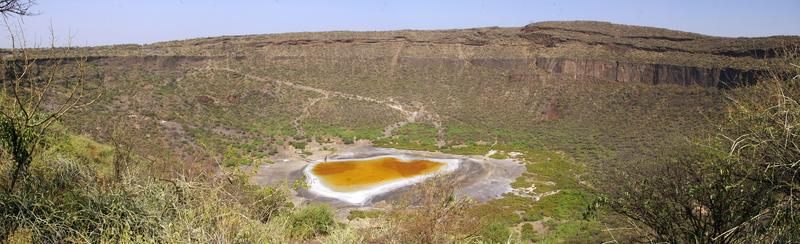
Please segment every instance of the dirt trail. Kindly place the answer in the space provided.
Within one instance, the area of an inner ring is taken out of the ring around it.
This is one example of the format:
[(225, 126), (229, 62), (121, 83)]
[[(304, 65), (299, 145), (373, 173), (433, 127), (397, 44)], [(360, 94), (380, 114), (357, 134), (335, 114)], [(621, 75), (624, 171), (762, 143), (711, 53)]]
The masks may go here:
[(312, 99), (304, 106), (302, 114), (292, 122), (300, 135), (304, 133), (300, 125), (300, 121), (309, 115), (309, 108), (322, 100), (332, 97), (337, 97), (351, 100), (372, 102), (386, 106), (403, 114), (406, 119), (397, 123), (387, 126), (384, 130), (384, 136), (388, 137), (392, 136), (394, 130), (406, 124), (421, 121), (430, 121), (437, 130), (437, 146), (442, 146), (445, 144), (444, 137), (444, 129), (442, 125), (441, 119), (437, 114), (427, 111), (421, 103), (415, 102), (408, 104), (404, 104), (398, 101), (392, 99), (384, 100), (352, 94), (322, 89), (267, 77), (258, 76), (247, 74), (231, 68), (211, 67), (207, 69), (235, 73), (243, 76), (246, 78), (266, 82), (272, 82), (300, 90), (312, 92), (322, 95), (322, 97)]
[(292, 123), (299, 136), (305, 136), (305, 132), (300, 124), (303, 119), (311, 115), (309, 109), (317, 103), (325, 99), (327, 99), (330, 97), (327, 95), (323, 95), (323, 96), (315, 98), (310, 99), (307, 104), (304, 105), (302, 110), (302, 114), (293, 120)]

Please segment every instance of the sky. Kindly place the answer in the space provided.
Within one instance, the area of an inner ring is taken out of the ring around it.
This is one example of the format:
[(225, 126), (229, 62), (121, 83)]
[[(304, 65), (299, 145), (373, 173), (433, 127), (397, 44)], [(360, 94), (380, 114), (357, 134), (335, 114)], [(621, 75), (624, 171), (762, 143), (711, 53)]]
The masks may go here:
[[(369, 31), (409, 29), (447, 29), (495, 26), (506, 27), (520, 27), (533, 22), (557, 20), (593, 20), (635, 25), (652, 26), (726, 37), (785, 35), (800, 35), (800, 0), (681, 0), (659, 1), (629, 0), (528, 0), (408, 0), (386, 1), (379, 0), (363, 1), (347, 0), (335, 1), (313, 0), (217, 0), (35, 0), (36, 4), (32, 9), (37, 15), (6, 20), (24, 31), (28, 45), (50, 45), (50, 26), (54, 31), (57, 45), (86, 46), (118, 44), (144, 44), (163, 41), (213, 36), (338, 30)], [(0, 47), (10, 47), (9, 31), (3, 31)]]

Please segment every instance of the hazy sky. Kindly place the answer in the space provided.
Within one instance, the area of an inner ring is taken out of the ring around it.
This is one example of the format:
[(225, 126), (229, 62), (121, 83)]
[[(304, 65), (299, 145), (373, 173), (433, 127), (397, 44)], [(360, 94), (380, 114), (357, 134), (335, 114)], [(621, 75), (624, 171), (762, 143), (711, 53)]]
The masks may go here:
[[(539, 21), (554, 20), (598, 20), (619, 23), (660, 27), (720, 36), (800, 35), (800, 0), (707, 0), (673, 0), (669, 1), (619, 0), (610, 1), (546, 0), (537, 1), (467, 0), (438, 1), (428, 0), (369, 1), (277, 0), (217, 0), (36, 0), (37, 4), (33, 9), (39, 15), (22, 18), (28, 42), (49, 43), (49, 25), (53, 24), (59, 45), (64, 45), (72, 32), (74, 46), (132, 43), (142, 44), (170, 40), (212, 36), (310, 31), (349, 30), (442, 29), (494, 26), (516, 27)], [(9, 47), (8, 34), (4, 34), (0, 46)]]

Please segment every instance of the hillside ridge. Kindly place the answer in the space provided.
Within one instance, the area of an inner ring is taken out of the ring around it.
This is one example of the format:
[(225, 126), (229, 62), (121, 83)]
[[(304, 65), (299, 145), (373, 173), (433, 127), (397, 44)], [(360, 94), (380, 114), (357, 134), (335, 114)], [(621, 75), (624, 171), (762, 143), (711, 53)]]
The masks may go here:
[[(203, 60), (239, 59), (257, 56), (264, 59), (279, 60), (317, 58), (342, 60), (359, 59), (391, 60), (390, 67), (411, 63), (442, 62), (505, 68), (510, 71), (510, 79), (525, 79), (521, 67), (536, 70), (542, 75), (581, 81), (635, 82), (649, 84), (670, 84), (727, 87), (753, 83), (757, 76), (767, 73), (767, 67), (774, 66), (783, 51), (800, 47), (800, 37), (725, 38), (660, 28), (626, 25), (592, 21), (549, 21), (530, 24), (520, 28), (491, 27), (443, 30), (414, 30), (357, 32), (335, 31), (213, 37), (161, 42), (143, 45), (126, 45), (63, 49), (42, 59), (76, 56), (89, 57), (89, 61), (124, 59), (137, 63), (144, 62), (173, 63), (183, 61), (196, 62)], [(394, 67), (387, 73), (393, 73)]]

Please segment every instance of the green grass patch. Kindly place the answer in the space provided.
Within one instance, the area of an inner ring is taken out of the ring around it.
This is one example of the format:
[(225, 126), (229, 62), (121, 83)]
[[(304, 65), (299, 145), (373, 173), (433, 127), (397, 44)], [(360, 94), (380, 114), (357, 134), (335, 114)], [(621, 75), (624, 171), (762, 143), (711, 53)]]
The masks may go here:
[(452, 146), (444, 148), (440, 151), (447, 153), (461, 155), (485, 155), (488, 151), (492, 149), (492, 147), (488, 145), (478, 145), (472, 142), (466, 144), (458, 146)]
[(112, 174), (113, 170), (114, 150), (112, 146), (100, 143), (88, 137), (81, 135), (68, 134), (64, 135), (54, 135), (55, 138), (50, 140), (54, 143), (47, 151), (44, 155), (51, 155), (57, 153), (63, 156), (75, 159), (89, 165), (102, 174)]
[(291, 143), (290, 141), (290, 145), (295, 148), (300, 150), (304, 150), (307, 144), (307, 142), (303, 141), (292, 141)]
[(500, 151), (495, 153), (491, 155), (490, 154), (490, 158), (496, 159), (500, 159), (500, 160), (504, 159), (508, 159), (509, 157), (509, 156), (506, 152), (502, 151)]
[(350, 220), (361, 218), (376, 218), (381, 216), (385, 213), (384, 212), (379, 210), (351, 210), (348, 215), (347, 219)]
[(603, 226), (598, 221), (590, 221), (580, 220), (564, 221), (551, 220), (544, 222), (550, 231), (545, 235), (539, 237), (534, 240), (538, 243), (601, 243), (611, 239), (606, 232), (603, 231)]
[(433, 151), (437, 149), (436, 142), (436, 137), (437, 129), (431, 125), (418, 123), (409, 123), (395, 130), (392, 137), (388, 138), (384, 138), (374, 141), (374, 145), (385, 147), (412, 150)]
[[(495, 147), (507, 151), (513, 151), (522, 152), (521, 160), (526, 164), (527, 171), (511, 185), (515, 188), (528, 187), (532, 185), (536, 186), (536, 193), (559, 191), (555, 194), (543, 197), (539, 201), (535, 201), (531, 198), (509, 194), (502, 198), (493, 200), (481, 205), (475, 210), (479, 213), (493, 213), (488, 217), (494, 221), (503, 223), (507, 226), (514, 226), (524, 222), (530, 222), (546, 220), (551, 231), (544, 235), (537, 235), (532, 229), (526, 230), (524, 224), (517, 236), (522, 240), (533, 240), (547, 243), (583, 240), (599, 240), (596, 238), (604, 237), (598, 221), (593, 219), (586, 219), (588, 207), (595, 199), (594, 194), (578, 183), (576, 176), (584, 172), (584, 166), (577, 163), (565, 153), (543, 149), (527, 149), (502, 144)], [(569, 235), (584, 235), (576, 240)]]
[(520, 231), (520, 239), (524, 241), (535, 241), (539, 238), (537, 234), (533, 228), (533, 225), (529, 223), (526, 223), (521, 226)]
[(254, 160), (248, 155), (244, 152), (231, 146), (229, 146), (226, 150), (223, 155), (222, 164), (227, 167), (235, 167), (245, 165), (251, 165)]
[(310, 239), (316, 236), (328, 234), (335, 226), (334, 211), (330, 206), (321, 204), (313, 204), (304, 207), (290, 215), (289, 221), (291, 236), (294, 238), (302, 240)]
[(509, 238), (511, 234), (508, 226), (504, 223), (499, 221), (495, 221), (497, 222), (490, 223), (483, 228), (480, 232), (480, 236), (485, 240), (491, 243), (505, 243)]

